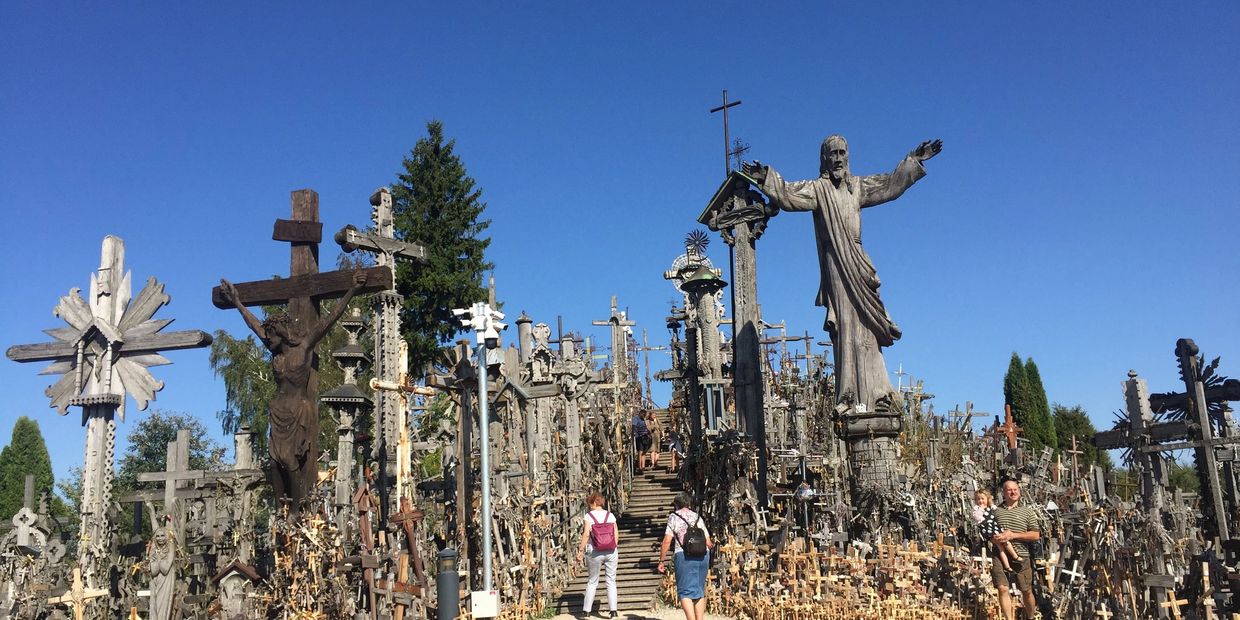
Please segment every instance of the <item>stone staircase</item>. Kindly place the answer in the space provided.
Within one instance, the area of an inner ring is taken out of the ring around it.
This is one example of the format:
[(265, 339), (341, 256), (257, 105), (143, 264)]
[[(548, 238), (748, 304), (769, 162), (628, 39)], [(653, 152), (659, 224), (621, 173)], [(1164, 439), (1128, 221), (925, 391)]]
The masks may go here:
[[(668, 470), (671, 454), (665, 451), (660, 456), (659, 468), (635, 475), (627, 511), (619, 517), (619, 555), (616, 580), (618, 608), (620, 612), (650, 610), (658, 595), (663, 576), (656, 571), (659, 548), (675, 494), (681, 489), (677, 474)], [(577, 613), (581, 612), (588, 575), (583, 566), (581, 575), (569, 585), (557, 603), (558, 613)], [(607, 610), (605, 574), (600, 570), (599, 584), (595, 597), (594, 612), (605, 617)], [(667, 411), (660, 410), (655, 413), (665, 429), (670, 421)]]

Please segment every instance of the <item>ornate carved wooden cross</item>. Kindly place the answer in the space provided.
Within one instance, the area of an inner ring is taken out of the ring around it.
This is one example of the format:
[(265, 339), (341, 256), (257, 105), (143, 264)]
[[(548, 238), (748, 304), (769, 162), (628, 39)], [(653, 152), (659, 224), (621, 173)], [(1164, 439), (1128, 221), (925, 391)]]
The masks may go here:
[(146, 368), (170, 363), (160, 351), (208, 346), (212, 337), (201, 331), (162, 332), (173, 320), (151, 318), (171, 298), (153, 276), (135, 298), (132, 294), (131, 274), (124, 267), (125, 244), (119, 237), (107, 236), (103, 240), (99, 270), (91, 275), (88, 299), (83, 299), (76, 287), (60, 299), (53, 312), (69, 325), (45, 331), (55, 342), (10, 347), (6, 356), (18, 362), (52, 361), (42, 374), (64, 375), (45, 392), (62, 416), (70, 405), (82, 407), (82, 423), (87, 429), (84, 461), (78, 555), (80, 568), (88, 584), (96, 584), (106, 570), (109, 529), (107, 509), (110, 503), (116, 414), (123, 420), (127, 393), (143, 410), (165, 384), (155, 379)]

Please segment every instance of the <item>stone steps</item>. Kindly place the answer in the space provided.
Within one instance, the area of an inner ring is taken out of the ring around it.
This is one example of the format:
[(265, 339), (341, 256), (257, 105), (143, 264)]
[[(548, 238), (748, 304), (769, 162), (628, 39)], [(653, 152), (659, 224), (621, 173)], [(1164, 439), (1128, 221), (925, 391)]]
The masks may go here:
[[(624, 513), (618, 516), (619, 537), (617, 571), (617, 602), (619, 611), (643, 611), (651, 609), (659, 593), (664, 578), (655, 569), (667, 516), (671, 511), (673, 498), (681, 489), (676, 473), (667, 471), (666, 464), (670, 463), (670, 452), (661, 452), (659, 469), (635, 474), (628, 504)], [(559, 613), (580, 613), (583, 604), (584, 592), (588, 578), (584, 568), (581, 575), (567, 586), (564, 593), (554, 604)], [(607, 609), (605, 576), (600, 575), (599, 585), (595, 596), (594, 611), (605, 616)], [(659, 418), (664, 427), (670, 422), (665, 411), (659, 413)]]

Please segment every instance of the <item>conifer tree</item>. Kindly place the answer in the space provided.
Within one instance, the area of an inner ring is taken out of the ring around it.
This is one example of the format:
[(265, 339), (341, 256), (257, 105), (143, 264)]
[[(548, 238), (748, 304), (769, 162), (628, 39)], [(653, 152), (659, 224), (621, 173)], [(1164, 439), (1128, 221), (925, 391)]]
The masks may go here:
[(481, 192), (455, 152), (455, 140), (445, 140), (441, 122), (431, 120), (427, 125), (427, 136), (418, 140), (410, 154), (403, 161), (403, 168), (392, 188), (395, 230), (399, 238), (424, 244), (427, 251), (427, 260), (421, 265), (397, 265), (396, 289), (405, 299), (402, 314), (402, 334), (409, 344), (410, 368), (419, 374), (434, 360), (440, 347), (462, 330), (450, 310), (487, 300), (482, 275), (494, 266), (485, 260), (484, 253), (490, 242), (489, 237), (481, 236), (491, 221), (480, 217), (487, 206), (481, 199)]
[(1030, 356), (1025, 363), (1025, 372), (1033, 407), (1032, 416), (1036, 418), (1042, 441), (1044, 446), (1049, 446), (1053, 449), (1057, 449), (1058, 445), (1056, 430), (1046, 392), (1041, 379), (1040, 373), (1034, 360)]
[(34, 475), (35, 501), (43, 491), (51, 491), (55, 483), (49, 454), (37, 422), (25, 416), (20, 416), (14, 424), (10, 442), (0, 453), (0, 518), (7, 522), (22, 507), (26, 475)]
[(1029, 378), (1027, 366), (1014, 351), (1004, 381), (1005, 404), (1011, 407), (1015, 421), (1023, 429), (1022, 436), (1029, 442), (1031, 455), (1035, 455), (1040, 452), (1043, 446), (1057, 447), (1050, 424), (1049, 412), (1044, 418), (1039, 412), (1039, 401)]

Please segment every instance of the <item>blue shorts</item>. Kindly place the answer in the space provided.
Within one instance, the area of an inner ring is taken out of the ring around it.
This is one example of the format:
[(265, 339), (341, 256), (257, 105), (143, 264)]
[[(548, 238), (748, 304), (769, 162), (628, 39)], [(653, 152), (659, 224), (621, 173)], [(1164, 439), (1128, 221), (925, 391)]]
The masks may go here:
[(710, 555), (709, 551), (703, 557), (694, 559), (685, 557), (682, 551), (676, 551), (674, 558), (674, 563), (676, 574), (677, 595), (679, 599), (691, 599), (695, 600), (703, 598), (705, 594), (704, 588), (708, 570)]

